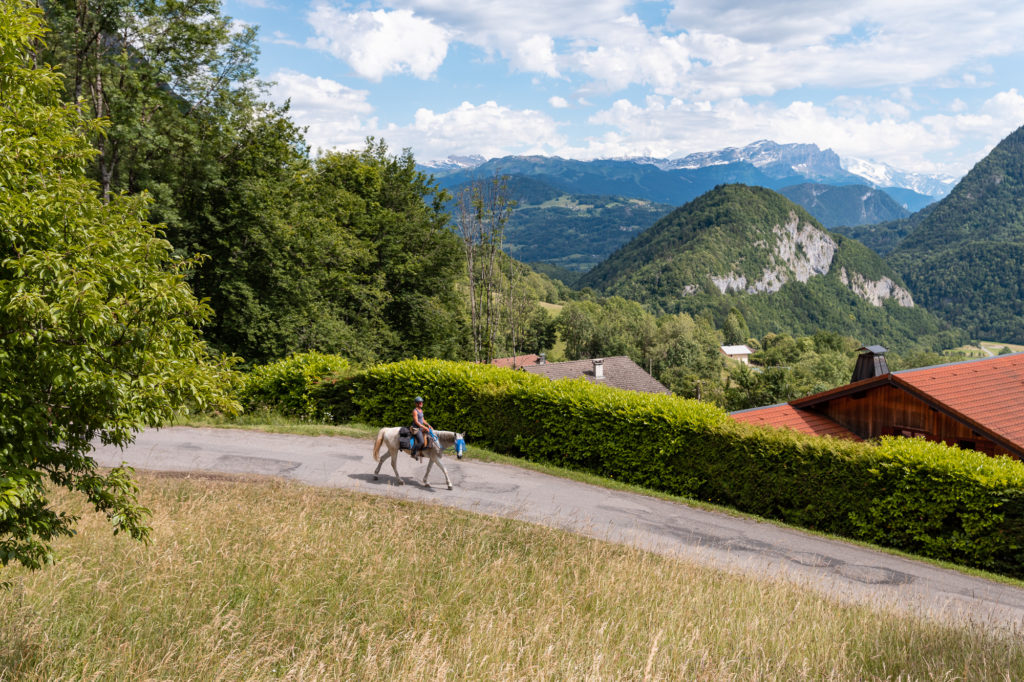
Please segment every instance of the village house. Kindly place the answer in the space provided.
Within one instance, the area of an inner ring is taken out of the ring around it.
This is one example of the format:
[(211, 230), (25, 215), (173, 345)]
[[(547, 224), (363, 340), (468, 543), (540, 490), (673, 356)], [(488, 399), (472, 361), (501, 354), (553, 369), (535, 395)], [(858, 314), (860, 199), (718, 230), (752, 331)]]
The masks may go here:
[(573, 361), (550, 363), (546, 362), (545, 355), (535, 356), (518, 356), (493, 360), (491, 364), (516, 368), (554, 380), (561, 379), (585, 378), (592, 383), (596, 383), (626, 390), (651, 393), (671, 394), (670, 390), (645, 371), (627, 356), (617, 356), (599, 359), (585, 359)]
[(744, 364), (750, 365), (749, 357), (754, 351), (745, 344), (729, 345), (720, 346), (720, 351), (729, 358)]
[(792, 429), (807, 433), (859, 440), (888, 435), (923, 438), (995, 455), (1005, 454), (1017, 459), (1024, 457), (1024, 352), (894, 372), (889, 371), (884, 355), (886, 349), (879, 346), (863, 347), (850, 384), (782, 404), (734, 412), (730, 416), (735, 420), (760, 425)]

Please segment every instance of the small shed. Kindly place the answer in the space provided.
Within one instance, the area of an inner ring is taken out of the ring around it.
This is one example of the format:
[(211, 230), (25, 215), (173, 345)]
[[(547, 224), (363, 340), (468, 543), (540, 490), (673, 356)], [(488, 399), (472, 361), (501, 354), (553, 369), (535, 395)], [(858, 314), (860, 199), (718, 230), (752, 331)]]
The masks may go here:
[(728, 357), (743, 364), (749, 364), (749, 360), (750, 356), (754, 351), (745, 344), (740, 344), (738, 345), (725, 345), (720, 347), (720, 351)]

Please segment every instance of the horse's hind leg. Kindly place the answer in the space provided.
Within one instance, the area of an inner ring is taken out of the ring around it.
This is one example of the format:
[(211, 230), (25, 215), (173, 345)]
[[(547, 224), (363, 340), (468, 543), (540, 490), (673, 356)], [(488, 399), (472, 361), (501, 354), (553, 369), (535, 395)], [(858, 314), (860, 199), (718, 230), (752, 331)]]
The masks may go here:
[(396, 479), (396, 485), (404, 485), (404, 482), (400, 476), (398, 472), (397, 465), (398, 456), (400, 451), (393, 452), (389, 451), (389, 453), (391, 456), (391, 462), (394, 472)]

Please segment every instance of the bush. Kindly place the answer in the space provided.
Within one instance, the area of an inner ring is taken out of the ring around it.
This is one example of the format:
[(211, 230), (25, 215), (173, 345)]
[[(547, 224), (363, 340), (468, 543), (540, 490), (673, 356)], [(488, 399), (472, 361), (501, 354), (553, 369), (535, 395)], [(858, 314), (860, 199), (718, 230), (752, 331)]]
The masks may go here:
[(468, 439), (505, 453), (583, 470), (661, 491), (690, 496), (821, 531), (857, 538), (930, 556), (1024, 577), (1024, 466), (1005, 457), (997, 458), (921, 440), (887, 438), (876, 445), (807, 435), (738, 423), (714, 405), (670, 396), (634, 393), (574, 380), (551, 381), (534, 375), (490, 366), (438, 361), (407, 361), (374, 367), (313, 388), (312, 399), (338, 419), (356, 419), (370, 423), (401, 424), (408, 422), (411, 396), (424, 395), (430, 421), (442, 428), (465, 431)]
[(253, 368), (242, 380), (239, 398), (244, 410), (272, 409), (294, 417), (312, 420), (330, 419), (330, 413), (322, 410), (312, 398), (312, 394), (318, 384), (327, 378), (335, 378), (350, 373), (354, 369), (347, 360), (339, 356), (312, 352), (294, 354), (282, 360)]

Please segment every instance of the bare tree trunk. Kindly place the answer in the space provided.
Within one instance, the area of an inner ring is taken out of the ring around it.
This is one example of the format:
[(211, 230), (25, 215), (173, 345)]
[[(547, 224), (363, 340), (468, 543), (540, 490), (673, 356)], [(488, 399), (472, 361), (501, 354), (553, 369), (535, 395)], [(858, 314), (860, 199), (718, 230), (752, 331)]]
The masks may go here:
[(501, 313), (499, 302), (501, 270), (500, 263), (504, 232), (512, 204), (508, 197), (507, 183), (504, 178), (497, 178), (475, 182), (460, 193), (456, 220), (466, 253), (470, 295), (471, 335), (475, 360), (489, 363), (493, 359)]

